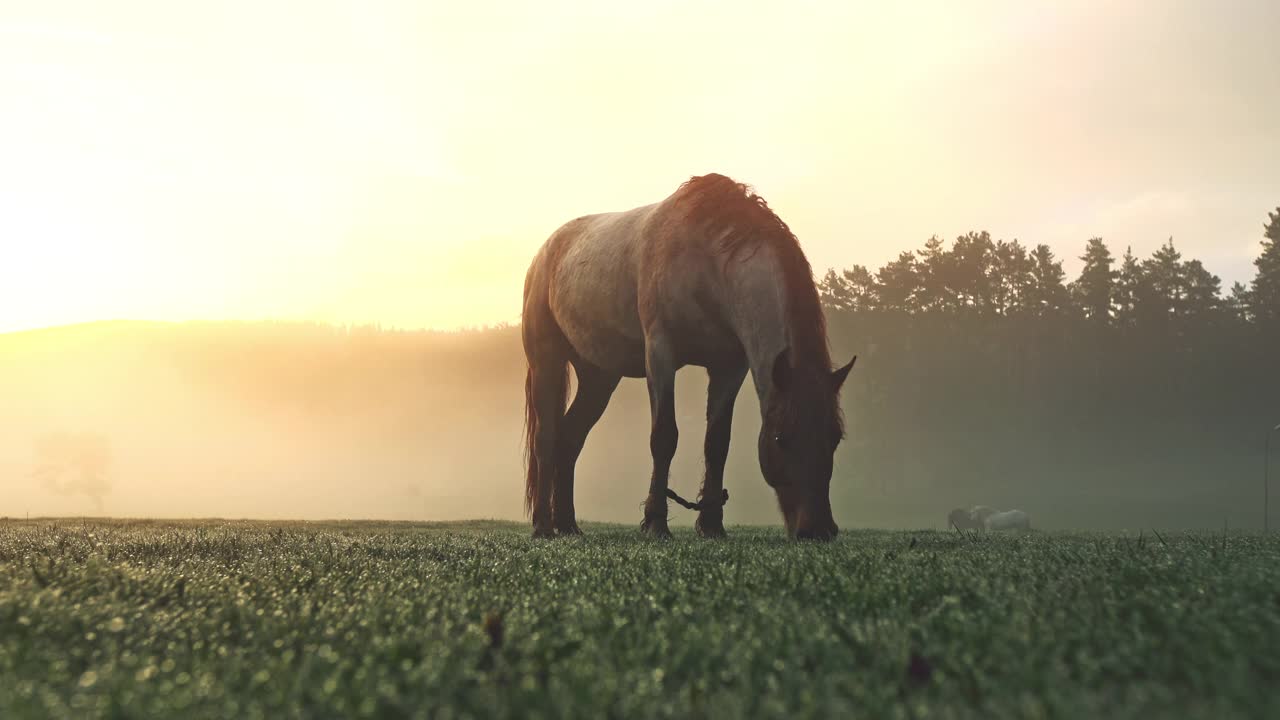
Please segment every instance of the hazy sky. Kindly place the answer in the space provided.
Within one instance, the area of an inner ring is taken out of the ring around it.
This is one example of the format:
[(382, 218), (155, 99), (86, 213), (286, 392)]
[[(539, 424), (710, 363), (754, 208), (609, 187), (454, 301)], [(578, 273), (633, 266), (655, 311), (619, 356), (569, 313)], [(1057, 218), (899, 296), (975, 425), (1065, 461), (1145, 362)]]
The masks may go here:
[(1280, 2), (863, 3), (637, 2), (188, 2), (0, 0), (0, 330), (108, 318), (168, 319), (285, 317), (412, 326), (452, 326), (517, 320), (523, 272), (539, 244), (560, 223), (578, 215), (660, 200), (690, 175), (718, 170), (755, 185), (797, 233), (816, 268), (879, 263), (937, 233), (947, 237), (984, 228), (1000, 238), (1048, 243), (1072, 261), (1092, 234), (1146, 255), (1168, 236), (1227, 281), (1249, 279), (1266, 213), (1280, 203)]

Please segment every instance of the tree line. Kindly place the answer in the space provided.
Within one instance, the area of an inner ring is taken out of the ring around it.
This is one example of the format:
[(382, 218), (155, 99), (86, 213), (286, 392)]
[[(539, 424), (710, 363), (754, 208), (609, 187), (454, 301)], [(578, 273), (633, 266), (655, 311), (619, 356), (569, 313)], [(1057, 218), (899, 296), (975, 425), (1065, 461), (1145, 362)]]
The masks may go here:
[(1280, 317), (1280, 207), (1265, 225), (1261, 253), (1254, 261), (1257, 271), (1249, 286), (1236, 282), (1224, 296), (1219, 277), (1208, 271), (1200, 260), (1183, 258), (1171, 238), (1148, 258), (1139, 260), (1128, 247), (1118, 262), (1102, 237), (1089, 238), (1080, 259), (1084, 263), (1078, 278), (1068, 283), (1061, 263), (1049, 246), (1040, 243), (1030, 250), (1017, 240), (993, 240), (988, 232), (970, 232), (955, 239), (949, 248), (937, 235), (930, 238), (919, 251), (906, 251), (874, 273), (860, 264), (841, 271), (829, 270), (818, 284), (825, 307), (835, 311), (1023, 317), (1075, 317), (1092, 326), (1131, 330), (1140, 327), (1183, 333), (1199, 325), (1224, 323), (1253, 324), (1273, 332)]
[(1157, 497), (1172, 504), (1202, 504), (1225, 516), (1244, 511), (1243, 498), (1260, 495), (1262, 432), (1280, 421), (1280, 208), (1267, 216), (1253, 280), (1223, 289), (1221, 281), (1198, 260), (1184, 256), (1171, 238), (1149, 257), (1137, 258), (1128, 247), (1119, 258), (1101, 237), (1086, 241), (1079, 275), (1069, 281), (1060, 260), (1048, 246), (993, 239), (988, 232), (969, 232), (948, 244), (936, 236), (873, 272), (864, 266), (828, 271), (818, 283), (835, 346), (867, 356), (847, 404), (853, 431), (843, 460), (857, 486), (953, 493), (959, 501), (971, 496), (1060, 496), (1064, 498)]

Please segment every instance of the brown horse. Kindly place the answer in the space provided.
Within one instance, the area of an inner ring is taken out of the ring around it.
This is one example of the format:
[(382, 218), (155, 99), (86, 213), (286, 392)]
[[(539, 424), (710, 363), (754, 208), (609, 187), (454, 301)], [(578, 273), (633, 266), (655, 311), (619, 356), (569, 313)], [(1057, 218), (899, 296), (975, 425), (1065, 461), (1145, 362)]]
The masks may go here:
[[(774, 488), (788, 533), (795, 538), (828, 540), (838, 533), (828, 498), (834, 452), (844, 433), (837, 393), (856, 359), (833, 371), (822, 312), (809, 265), (794, 235), (758, 195), (724, 175), (712, 174), (691, 178), (663, 201), (633, 210), (580, 217), (560, 227), (543, 245), (527, 271), (521, 333), (528, 364), (526, 395), (527, 484), (526, 512), (532, 511), (535, 538), (578, 533), (573, 500), (575, 466), (587, 435), (603, 413), (621, 377), (646, 377), (650, 401), (653, 471), (641, 529), (650, 535), (667, 538), (667, 482), (678, 434), (674, 409), (674, 373), (685, 364), (706, 367), (709, 377), (704, 478), (696, 527), (702, 537), (723, 537), (723, 477), (735, 399), (748, 370), (752, 375), (763, 415), (757, 450), (764, 479)], [(576, 395), (566, 411), (569, 363), (579, 380)]]

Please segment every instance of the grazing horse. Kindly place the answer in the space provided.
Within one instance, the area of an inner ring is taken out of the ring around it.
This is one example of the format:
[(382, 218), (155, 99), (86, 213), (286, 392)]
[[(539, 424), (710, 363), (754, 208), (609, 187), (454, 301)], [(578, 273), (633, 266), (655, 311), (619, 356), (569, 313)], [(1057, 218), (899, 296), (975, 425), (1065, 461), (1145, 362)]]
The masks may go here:
[[(646, 378), (651, 412), (650, 447), (654, 466), (640, 529), (655, 537), (670, 537), (667, 520), (668, 471), (678, 442), (673, 389), (676, 371), (687, 364), (705, 367), (709, 376), (705, 465), (696, 529), (702, 537), (723, 537), (723, 471), (728, 451), (734, 402), (748, 371), (752, 376), (762, 412), (758, 451), (763, 477), (775, 491), (788, 533), (792, 538), (828, 540), (838, 533), (828, 500), (834, 450), (845, 434), (837, 394), (855, 361), (833, 371), (822, 311), (809, 264), (789, 227), (744, 185), (717, 173), (692, 178), (661, 202), (625, 211), (579, 217), (556, 230), (540, 249), (526, 274), (521, 334), (528, 365), (526, 381), (527, 511), (532, 513), (534, 537), (579, 534), (573, 502), (575, 465), (591, 427), (599, 420), (622, 377)], [(566, 412), (569, 364), (575, 369), (579, 387)]]

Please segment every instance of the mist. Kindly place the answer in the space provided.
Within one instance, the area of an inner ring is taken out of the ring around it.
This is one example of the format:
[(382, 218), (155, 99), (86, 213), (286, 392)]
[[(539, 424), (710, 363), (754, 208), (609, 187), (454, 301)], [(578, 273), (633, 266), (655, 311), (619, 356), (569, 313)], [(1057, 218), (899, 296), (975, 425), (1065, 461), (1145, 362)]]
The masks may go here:
[[(0, 471), (5, 489), (1, 514), (163, 517), (450, 519), (523, 517), (523, 464), (522, 437), (524, 360), (515, 326), (456, 333), (403, 332), (284, 323), (153, 323), (103, 322), (0, 336), (0, 388), (6, 401), (0, 413)], [(584, 518), (632, 522), (648, 483), (647, 401), (642, 380), (624, 382), (583, 454), (577, 500)], [(681, 425), (687, 435), (673, 474), (673, 487), (693, 496), (700, 481), (703, 375), (691, 368), (682, 373)], [(56, 460), (66, 465), (67, 488), (52, 486), (47, 478), (51, 437), (97, 436), (110, 450), (110, 462), (95, 493), (73, 492), (80, 470), (69, 450)], [(735, 516), (741, 522), (771, 521), (771, 495), (746, 456), (734, 459), (752, 472), (749, 483), (733, 483)], [(738, 432), (758, 423), (755, 401), (744, 392)]]
[[(271, 322), (179, 323), (104, 322), (0, 335), (0, 515), (435, 520), (524, 518), (522, 437), (524, 362), (517, 326), (445, 333)], [(975, 503), (1026, 509), (1040, 528), (1241, 527), (1260, 525), (1261, 426), (1279, 388), (1270, 375), (1275, 349), (1242, 336), (1195, 361), (1163, 350), (1081, 348), (1060, 333), (1031, 331), (1040, 321), (1013, 325), (828, 307), (834, 357), (861, 356), (843, 394), (849, 437), (837, 452), (831, 499), (841, 527), (944, 527), (950, 508)], [(624, 380), (586, 445), (577, 474), (576, 505), (584, 520), (639, 523), (650, 470), (647, 399), (643, 380)], [(750, 378), (738, 400), (726, 480), (729, 524), (779, 523), (773, 493), (760, 476), (755, 450), (760, 417)], [(678, 374), (677, 408), (681, 439), (670, 482), (678, 493), (693, 498), (701, 481), (706, 377), (699, 367)], [(672, 504), (671, 523), (689, 526), (694, 515)], [(1117, 376), (1115, 387), (1098, 381), (1104, 367)]]

